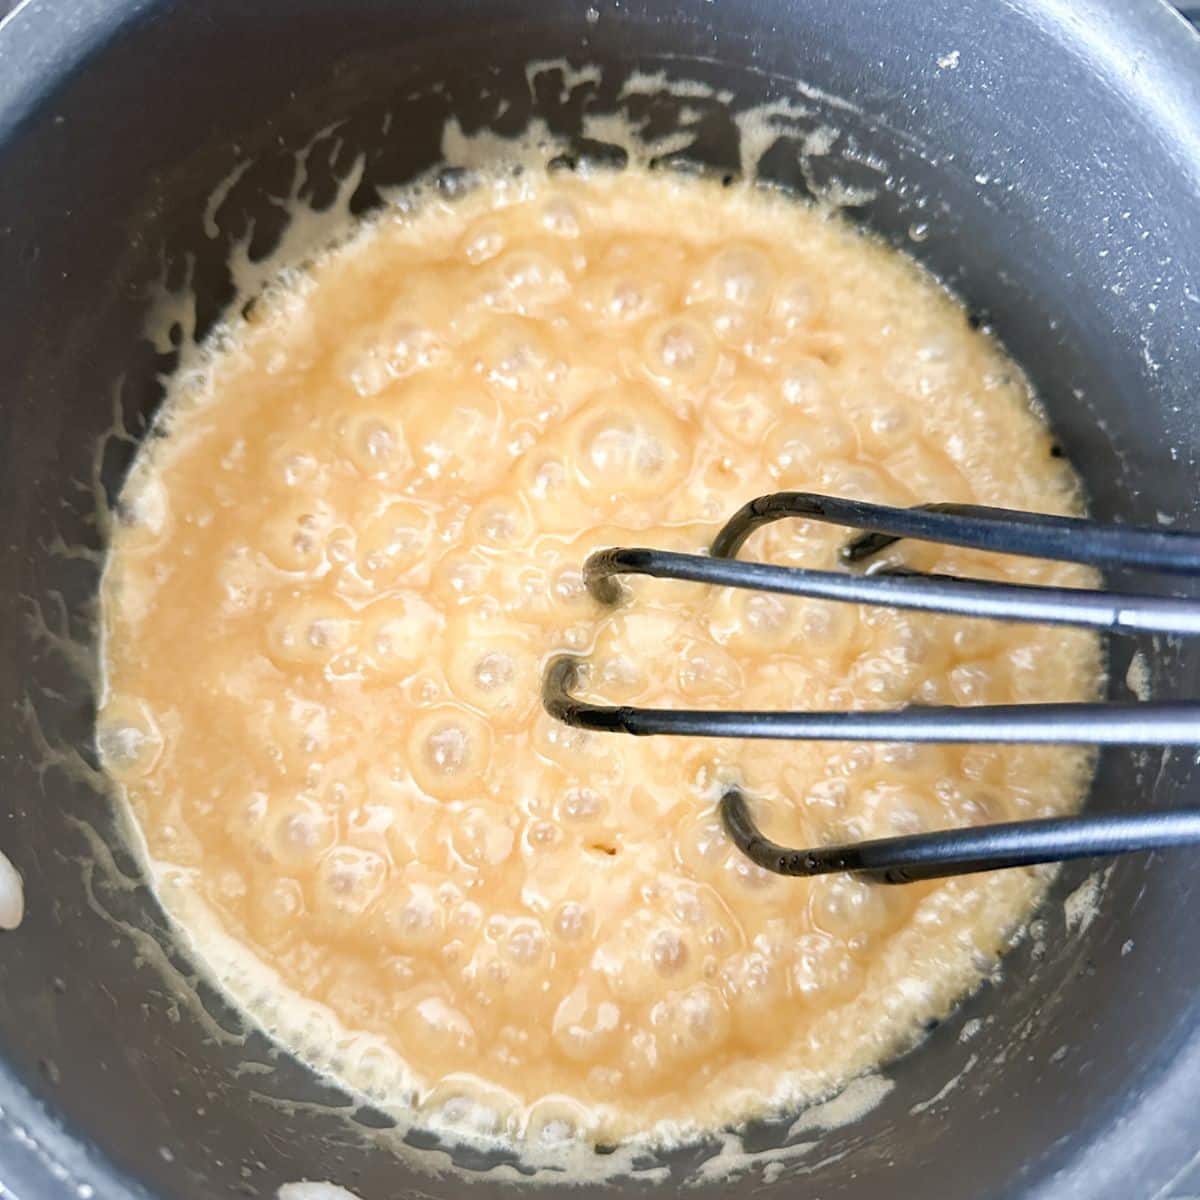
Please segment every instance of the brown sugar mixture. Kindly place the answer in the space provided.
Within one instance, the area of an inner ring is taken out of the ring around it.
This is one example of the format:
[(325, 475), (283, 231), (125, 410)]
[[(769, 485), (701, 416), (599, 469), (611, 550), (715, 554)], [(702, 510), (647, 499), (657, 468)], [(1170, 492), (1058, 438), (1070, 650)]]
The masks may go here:
[[(543, 664), (565, 650), (590, 658), (588, 694), (610, 702), (721, 708), (853, 708), (1088, 699), (1101, 676), (1092, 635), (637, 579), (631, 605), (604, 609), (581, 588), (580, 566), (591, 550), (620, 543), (700, 551), (741, 503), (766, 491), (795, 488), (887, 502), (970, 501), (1057, 513), (1080, 512), (1075, 476), (1052, 450), (1022, 374), (939, 287), (902, 256), (820, 212), (757, 190), (632, 171), (581, 178), (533, 174), (494, 180), (453, 201), (430, 196), (387, 211), (260, 299), (247, 320), (222, 331), (201, 368), (176, 378), (159, 437), (147, 444), (127, 485), (104, 584), (106, 687), (98, 741), (141, 831), (165, 900), (204, 955), (232, 945), (271, 982), (239, 993), (242, 1003), (317, 1065), (432, 1116), (465, 1112), (482, 1132), (620, 1136), (711, 1127), (821, 1095), (905, 1045), (976, 983), (1039, 897), (1044, 877), (1024, 869), (892, 889), (841, 877), (790, 881), (759, 871), (731, 847), (714, 812), (724, 782), (738, 781), (770, 836), (799, 845), (1068, 812), (1079, 806), (1091, 765), (1086, 752), (1052, 747), (767, 744), (587, 734), (553, 722), (538, 702)], [(921, 569), (1044, 584), (1086, 584), (1083, 568), (905, 543), (896, 554)], [(843, 531), (794, 521), (755, 534), (745, 557), (831, 568)], [(289, 1012), (325, 1012), (329, 1037), (304, 1041)]]

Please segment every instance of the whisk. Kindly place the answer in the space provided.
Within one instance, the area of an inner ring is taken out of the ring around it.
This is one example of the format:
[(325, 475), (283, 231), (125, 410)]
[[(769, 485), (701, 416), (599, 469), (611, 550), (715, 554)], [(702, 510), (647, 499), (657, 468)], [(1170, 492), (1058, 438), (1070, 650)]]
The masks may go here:
[[(737, 560), (738, 552), (755, 529), (789, 517), (830, 523), (861, 531), (840, 549), (847, 567), (865, 563), (898, 540), (911, 539), (1029, 557), (1185, 576), (1200, 574), (1200, 533), (1163, 528), (1134, 528), (978, 505), (932, 504), (906, 509), (812, 493), (784, 492), (759, 497), (742, 507), (716, 535), (708, 556), (645, 548), (610, 548), (591, 555), (584, 566), (585, 584), (599, 602), (616, 605), (625, 595), (617, 577), (633, 574), (784, 594), (964, 616), (1083, 627), (1114, 634), (1200, 635), (1200, 602), (1180, 597), (991, 582), (878, 565), (859, 572), (813, 570)], [(964, 743), (969, 742), (1164, 746), (1200, 743), (1200, 701), (1097, 702), (951, 707), (910, 706), (884, 711), (713, 711), (614, 706), (584, 702), (572, 695), (582, 660), (565, 654), (549, 662), (543, 683), (543, 702), (550, 715), (574, 727), (625, 734), (762, 739)], [(1002, 868), (1200, 843), (1200, 809), (1029, 820), (801, 849), (784, 847), (763, 836), (751, 815), (746, 795), (733, 786), (720, 799), (723, 824), (737, 847), (758, 866), (792, 877), (849, 872), (881, 882), (900, 883)]]

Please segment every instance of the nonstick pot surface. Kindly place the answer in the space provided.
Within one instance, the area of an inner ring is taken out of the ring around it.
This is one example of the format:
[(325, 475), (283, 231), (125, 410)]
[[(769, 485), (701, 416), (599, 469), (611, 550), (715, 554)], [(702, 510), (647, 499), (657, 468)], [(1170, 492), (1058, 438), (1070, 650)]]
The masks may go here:
[[(652, 131), (679, 119), (679, 103), (665, 91), (620, 102), (620, 87), (634, 69), (730, 90), (733, 110), (778, 99), (803, 100), (809, 115), (782, 127), (762, 173), (803, 195), (830, 171), (875, 193), (849, 215), (911, 251), (956, 289), (1031, 373), (1101, 518), (1198, 524), (1195, 480), (1200, 421), (1200, 42), (1165, 6), (1043, 0), (849, 0), (542, 3), (374, 0), (31, 0), (0, 29), (0, 578), (3, 727), (0, 731), (0, 845), (25, 877), (28, 916), (0, 947), (0, 1181), (20, 1198), (272, 1196), (288, 1180), (334, 1180), (367, 1200), (460, 1196), (461, 1180), (413, 1173), (376, 1132), (388, 1121), (277, 1053), (201, 982), (201, 1005), (178, 1002), (194, 980), (96, 788), (90, 744), (93, 604), (106, 509), (174, 360), (142, 336), (149, 288), (189, 286), (201, 333), (232, 295), (228, 251), (247, 240), (252, 258), (271, 250), (284, 218), (269, 198), (289, 193), (304, 146), (303, 197), (321, 208), (359, 155), (366, 155), (353, 209), (437, 163), (444, 120), (515, 134), (535, 114), (582, 155), (604, 149), (580, 140), (581, 115), (617, 107)], [(878, 1106), (848, 1128), (808, 1132), (779, 1175), (756, 1168), (700, 1189), (857, 1200), (881, 1196), (1111, 1198), (1183, 1196), (1200, 1136), (1200, 957), (1189, 912), (1197, 897), (1195, 859), (1187, 853), (1132, 858), (1093, 876), (1084, 864), (1063, 871), (1035, 930), (1005, 961), (1003, 974), (885, 1075), (894, 1085)], [(1099, 811), (1186, 804), (1198, 773), (1192, 751), (1106, 754), (1091, 803)], [(1112, 692), (1124, 696), (1131, 654), (1146, 653), (1157, 697), (1196, 697), (1199, 655), (1179, 643), (1114, 645)], [(704, 111), (690, 159), (724, 174), (740, 168), (727, 106), (694, 100)], [(712, 1145), (672, 1156), (670, 1180), (630, 1177), (606, 1188), (645, 1193), (691, 1182)], [(841, 131), (828, 157), (803, 160), (803, 134), (822, 123)], [(602, 68), (590, 83), (533, 62), (565, 57)], [(749, 1131), (749, 1150), (779, 1144), (787, 1122)], [(493, 1172), (471, 1186), (483, 1197), (520, 1186)], [(212, 190), (240, 163), (250, 163), (216, 207)]]

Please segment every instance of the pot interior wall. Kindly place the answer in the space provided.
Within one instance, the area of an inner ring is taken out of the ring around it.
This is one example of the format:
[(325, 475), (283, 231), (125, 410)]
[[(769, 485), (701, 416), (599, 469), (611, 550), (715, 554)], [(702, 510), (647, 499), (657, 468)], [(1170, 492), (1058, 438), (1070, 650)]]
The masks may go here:
[[(619, 99), (632, 70), (705, 81), (733, 93), (732, 110), (781, 99), (803, 100), (809, 115), (781, 123), (762, 174), (803, 195), (831, 173), (874, 194), (849, 214), (926, 262), (996, 329), (1039, 386), (1065, 451), (1082, 470), (1098, 517), (1195, 523), (1200, 235), (1195, 201), (1200, 145), (1153, 97), (1181, 61), (1200, 79), (1200, 58), (1164, 12), (1094, 18), (1161, 54), (1161, 76), (1131, 81), (1109, 43), (1050, 17), (1056, 7), (931, 0), (918, 6), (837, 0), (724, 7), (701, 2), (565, 5), (258, 1), (81, 6), (71, 32), (41, 10), (22, 12), (0, 36), (0, 69), (23, 37), (70, 50), (43, 56), (38, 87), (14, 70), (0, 117), (0, 361), (6, 365), (0, 424), (2, 694), (10, 719), (0, 733), (4, 849), (25, 877), (29, 916), (0, 946), (0, 1101), (42, 1146), (13, 1152), (31, 1197), (148, 1191), (178, 1198), (271, 1194), (288, 1179), (334, 1179), (369, 1200), (401, 1195), (458, 1196), (458, 1181), (413, 1176), (372, 1133), (386, 1119), (309, 1076), (201, 986), (206, 1014), (176, 1001), (175, 988), (195, 970), (176, 949), (93, 781), (89, 636), (103, 530), (96, 498), (112, 497), (174, 361), (142, 337), (148, 288), (190, 282), (202, 332), (229, 302), (228, 252), (248, 238), (252, 257), (271, 250), (303, 148), (302, 195), (321, 208), (361, 154), (355, 212), (438, 162), (443, 121), (515, 134), (538, 115), (582, 157), (606, 152), (580, 137), (582, 114), (620, 108), (651, 135), (682, 117), (667, 91)], [(928, 1192), (934, 1170), (938, 1197), (1147, 1194), (1179, 1170), (1192, 1148), (1176, 1130), (1200, 973), (1181, 914), (1196, 897), (1191, 859), (1182, 855), (1131, 858), (1112, 869), (1098, 918), (1068, 927), (1063, 900), (1089, 876), (1085, 865), (1064, 870), (1044, 913), (1044, 934), (1017, 947), (999, 978), (887, 1073), (896, 1085), (874, 1112), (793, 1158), (774, 1189), (838, 1200)], [(1196, 772), (1191, 752), (1105, 755), (1093, 806), (1108, 810), (1184, 804)], [(1200, 656), (1180, 644), (1115, 645), (1112, 694), (1123, 697), (1130, 653), (1147, 653), (1157, 697), (1194, 697)], [(688, 160), (725, 175), (740, 170), (735, 131), (724, 103), (689, 99), (702, 112)], [(840, 131), (828, 157), (804, 159), (803, 134), (822, 124)], [(563, 57), (602, 68), (590, 82), (533, 62)], [(673, 1156), (673, 1179), (683, 1180), (711, 1147)], [(722, 1186), (731, 1197), (763, 1187), (758, 1169)], [(212, 189), (243, 162), (251, 163), (214, 211)], [(750, 1145), (778, 1144), (787, 1123), (754, 1130)], [(796, 80), (856, 101), (854, 108), (796, 90)], [(972, 1060), (975, 1065), (945, 1100), (926, 1104)], [(512, 1189), (495, 1175), (474, 1185), (482, 1196)], [(66, 1184), (45, 1167), (53, 1158), (73, 1176)]]

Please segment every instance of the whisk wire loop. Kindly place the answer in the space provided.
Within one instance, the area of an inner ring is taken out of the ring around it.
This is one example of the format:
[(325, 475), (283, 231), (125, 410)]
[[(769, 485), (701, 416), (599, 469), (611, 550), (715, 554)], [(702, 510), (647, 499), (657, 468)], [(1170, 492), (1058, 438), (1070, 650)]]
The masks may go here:
[[(781, 519), (807, 519), (842, 525), (861, 531), (840, 552), (844, 564), (861, 564), (904, 537), (1001, 553), (1176, 575), (1200, 575), (1200, 533), (1098, 524), (1091, 521), (973, 505), (935, 504), (905, 509), (811, 493), (785, 492), (761, 497), (742, 507), (716, 535), (709, 556), (646, 548), (615, 548), (596, 552), (585, 562), (584, 579), (591, 593), (604, 604), (618, 603), (624, 592), (618, 577), (633, 574), (790, 595), (964, 616), (1088, 628), (1112, 634), (1200, 635), (1200, 602), (1189, 597), (994, 582), (891, 568), (863, 573), (817, 570), (740, 561), (736, 556), (754, 530)], [(909, 707), (877, 711), (711, 711), (606, 705), (577, 699), (582, 662), (571, 656), (558, 656), (547, 666), (542, 701), (551, 715), (568, 724), (596, 731), (651, 735), (855, 741), (963, 742), (1159, 746), (1200, 744), (1200, 701), (1095, 702), (956, 707)], [(731, 788), (720, 804), (725, 828), (742, 852), (765, 869), (796, 876), (848, 870), (882, 882), (904, 882), (983, 870), (1200, 842), (1200, 810), (1066, 818), (941, 831), (845, 846), (795, 850), (777, 845), (757, 830), (742, 792)]]

